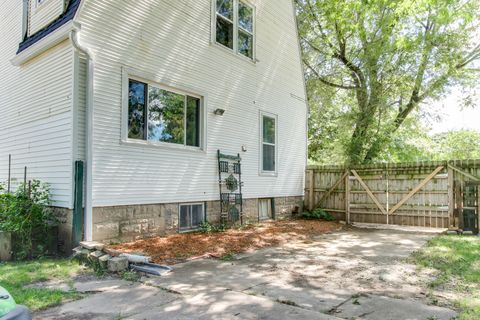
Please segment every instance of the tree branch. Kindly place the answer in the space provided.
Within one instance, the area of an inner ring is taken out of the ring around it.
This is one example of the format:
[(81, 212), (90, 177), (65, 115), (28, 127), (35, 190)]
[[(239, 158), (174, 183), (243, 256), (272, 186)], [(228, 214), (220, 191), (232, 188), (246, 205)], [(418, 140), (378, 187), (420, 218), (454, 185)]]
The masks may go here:
[(331, 82), (320, 75), (304, 58), (304, 64), (314, 73), (318, 80), (325, 84), (326, 85), (337, 88), (348, 90), (355, 90), (359, 88), (355, 86), (347, 86), (342, 84), (338, 84)]

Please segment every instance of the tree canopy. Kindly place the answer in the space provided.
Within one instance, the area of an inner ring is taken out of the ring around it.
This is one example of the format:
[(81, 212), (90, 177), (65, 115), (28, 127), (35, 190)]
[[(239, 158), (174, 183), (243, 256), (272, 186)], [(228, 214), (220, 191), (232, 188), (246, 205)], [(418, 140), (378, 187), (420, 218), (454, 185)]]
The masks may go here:
[(398, 138), (418, 129), (418, 122), (411, 118), (422, 114), (421, 105), (434, 99), (442, 98), (453, 86), (470, 87), (478, 81), (479, 71), (472, 65), (480, 59), (480, 0), (296, 0), (300, 35), (306, 74), (309, 101), (311, 109), (310, 150), (314, 158), (316, 148), (340, 148), (343, 153), (337, 160), (353, 164), (369, 162), (381, 159), (390, 148), (399, 142)]

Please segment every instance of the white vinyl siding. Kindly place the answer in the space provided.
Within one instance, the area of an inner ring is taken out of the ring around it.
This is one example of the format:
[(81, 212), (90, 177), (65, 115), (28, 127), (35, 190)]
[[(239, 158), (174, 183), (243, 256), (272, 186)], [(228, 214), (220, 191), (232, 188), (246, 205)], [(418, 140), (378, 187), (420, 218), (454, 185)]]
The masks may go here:
[(30, 0), (29, 13), (29, 29), (28, 35), (33, 35), (38, 31), (44, 28), (62, 14), (64, 9), (64, 0), (42, 0), (40, 4), (37, 0)]
[(14, 186), (23, 181), (24, 166), (28, 166), (27, 179), (39, 179), (50, 184), (55, 207), (68, 207), (72, 206), (72, 105), (73, 71), (73, 50), (69, 42), (65, 41), (20, 67), (13, 66), (9, 61), (14, 57), (21, 39), (22, 19), (22, 1), (0, 1), (0, 12), (4, 13), (0, 25), (2, 43), (0, 50), (0, 182), (6, 182), (8, 174), (8, 155), (12, 154), (12, 176)]
[[(79, 21), (82, 25), (81, 38), (85, 46), (91, 49), (95, 58), (95, 75), (93, 149), (93, 203), (95, 207), (133, 204), (195, 202), (218, 200), (217, 150), (242, 157), (242, 175), (244, 198), (267, 198), (303, 195), (306, 154), (306, 120), (307, 112), (300, 56), (295, 25), (293, 2), (288, 0), (265, 0), (251, 1), (256, 9), (256, 56), (260, 62), (255, 64), (245, 59), (241, 59), (211, 43), (211, 0), (149, 1), (124, 1), (121, 7), (102, 1), (86, 1), (79, 16)], [(151, 81), (201, 95), (205, 104), (205, 149), (201, 151), (122, 143), (122, 89), (124, 68), (143, 71)], [(259, 110), (278, 115), (278, 163), (276, 176), (259, 176)], [(223, 116), (214, 115), (213, 111), (218, 108), (226, 110)], [(247, 152), (242, 152), (242, 146), (246, 146)]]

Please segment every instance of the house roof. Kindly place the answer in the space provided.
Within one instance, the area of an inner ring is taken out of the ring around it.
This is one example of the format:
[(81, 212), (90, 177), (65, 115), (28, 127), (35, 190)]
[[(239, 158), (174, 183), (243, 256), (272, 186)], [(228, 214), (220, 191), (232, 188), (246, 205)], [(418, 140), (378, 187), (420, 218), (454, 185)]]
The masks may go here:
[(58, 29), (65, 24), (73, 19), (80, 5), (81, 0), (70, 0), (64, 12), (56, 19), (44, 28), (40, 30), (34, 34), (25, 38), (19, 45), (17, 53), (18, 54), (25, 50), (37, 42), (44, 38)]

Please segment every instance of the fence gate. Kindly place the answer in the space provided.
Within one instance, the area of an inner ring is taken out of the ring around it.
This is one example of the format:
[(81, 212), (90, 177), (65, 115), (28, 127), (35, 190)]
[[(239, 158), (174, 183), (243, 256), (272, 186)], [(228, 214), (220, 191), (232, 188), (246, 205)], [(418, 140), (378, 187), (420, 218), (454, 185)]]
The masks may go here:
[[(464, 188), (472, 181), (479, 181), (480, 161), (457, 161), (406, 163), (367, 165), (348, 168), (341, 166), (310, 166), (307, 171), (306, 182), (306, 205), (307, 209), (322, 208), (338, 218), (349, 222), (404, 225), (441, 228), (460, 227), (463, 220), (462, 213)], [(478, 215), (479, 209), (478, 192), (474, 195), (477, 199), (474, 204), (477, 208), (474, 214)]]

